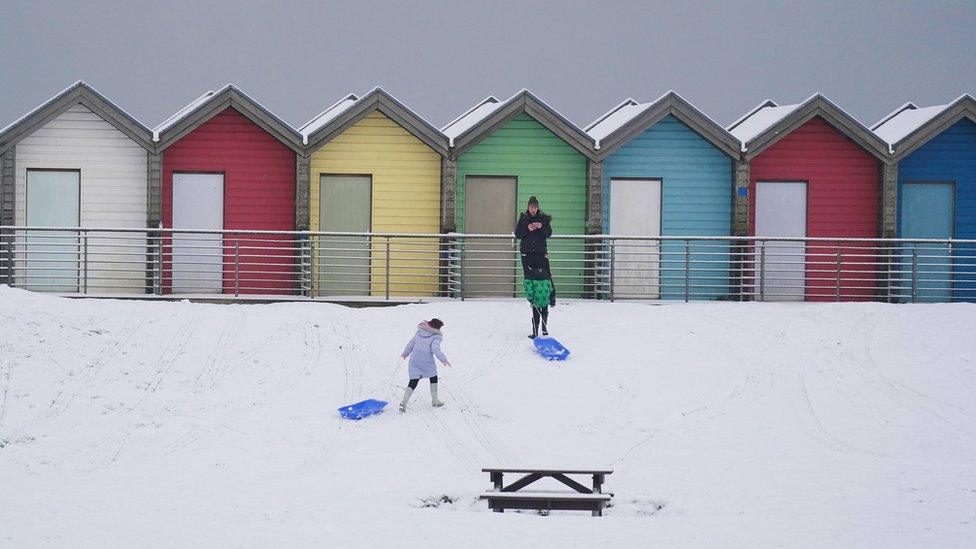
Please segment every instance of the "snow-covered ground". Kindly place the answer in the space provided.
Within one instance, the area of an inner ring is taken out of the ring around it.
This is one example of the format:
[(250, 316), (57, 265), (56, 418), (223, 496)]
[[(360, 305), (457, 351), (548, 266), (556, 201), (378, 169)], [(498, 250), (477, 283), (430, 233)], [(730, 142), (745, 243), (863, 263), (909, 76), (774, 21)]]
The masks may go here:
[[(575, 354), (563, 365), (538, 359), (527, 339), (528, 307), (521, 302), (442, 303), (356, 310), (327, 304), (224, 305), (62, 299), (0, 287), (0, 546), (21, 547), (570, 547), (728, 546), (853, 547), (973, 547), (976, 530), (976, 305), (790, 304), (675, 304), (567, 303), (554, 310), (551, 325)], [(479, 468), (495, 464), (538, 466), (611, 466), (607, 489), (615, 493), (614, 505), (602, 519), (578, 513), (491, 513), (476, 496), (491, 485)], [(394, 411), (407, 377), (396, 358), (419, 320), (434, 316), (446, 321), (444, 349), (456, 367), (441, 369), (443, 409), (432, 410), (424, 381), (405, 416)], [(387, 413), (359, 422), (342, 421), (335, 408), (370, 396), (392, 401)]]

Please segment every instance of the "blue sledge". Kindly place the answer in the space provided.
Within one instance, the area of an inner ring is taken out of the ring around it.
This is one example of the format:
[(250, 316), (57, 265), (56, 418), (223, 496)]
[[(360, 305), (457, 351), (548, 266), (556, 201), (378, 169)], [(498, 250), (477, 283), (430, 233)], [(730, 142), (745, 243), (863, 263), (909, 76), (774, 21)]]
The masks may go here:
[(541, 336), (536, 338), (532, 341), (540, 355), (550, 361), (564, 361), (570, 355), (570, 351), (555, 339), (547, 336)]
[(363, 401), (339, 408), (337, 409), (343, 418), (354, 420), (359, 420), (365, 417), (382, 412), (388, 402), (386, 401), (372, 399), (368, 399)]

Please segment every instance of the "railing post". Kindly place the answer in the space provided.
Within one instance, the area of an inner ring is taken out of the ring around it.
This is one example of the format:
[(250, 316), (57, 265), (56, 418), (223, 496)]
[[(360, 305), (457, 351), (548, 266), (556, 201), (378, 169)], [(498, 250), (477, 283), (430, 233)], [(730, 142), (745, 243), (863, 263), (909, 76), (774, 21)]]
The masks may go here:
[(912, 303), (916, 303), (917, 299), (917, 287), (918, 279), (917, 281), (918, 269), (918, 258), (917, 243), (914, 243), (912, 253), (912, 263), (911, 286), (911, 295)]
[(764, 301), (765, 287), (765, 267), (766, 245), (765, 239), (759, 242), (760, 248), (760, 262), (759, 285), (759, 301)]
[(234, 293), (235, 297), (239, 297), (239, 266), (240, 254), (239, 237), (235, 239), (235, 251), (234, 274)]
[(391, 251), (391, 237), (387, 236), (385, 244), (385, 256), (386, 254), (385, 263), (385, 298), (388, 302), (390, 299), (390, 290), (391, 282), (390, 278), (391, 272), (391, 259), (390, 255)]
[(302, 241), (301, 255), (302, 253), (302, 292), (309, 297), (314, 297), (312, 289), (312, 278), (314, 251), (314, 237), (309, 235)]
[(81, 233), (83, 253), (83, 280), (82, 293), (87, 295), (88, 283), (88, 231), (83, 229)]
[(686, 303), (690, 301), (690, 241), (685, 239), (685, 301)]
[(160, 225), (157, 230), (157, 235), (156, 263), (154, 271), (154, 276), (156, 280), (154, 291), (155, 295), (162, 295), (164, 279), (163, 274), (163, 260), (164, 256), (163, 252), (164, 244), (164, 234)]
[(609, 298), (612, 303), (615, 299), (615, 241), (610, 238), (609, 245), (610, 248), (609, 259)]
[(466, 255), (466, 243), (463, 237), (459, 237), (457, 241), (459, 245), (459, 283), (460, 287), (459, 290), (460, 300), (464, 302), (466, 295), (466, 271), (465, 267)]
[(841, 257), (840, 248), (839, 244), (835, 244), (836, 265), (835, 278), (835, 301), (839, 302), (841, 293)]

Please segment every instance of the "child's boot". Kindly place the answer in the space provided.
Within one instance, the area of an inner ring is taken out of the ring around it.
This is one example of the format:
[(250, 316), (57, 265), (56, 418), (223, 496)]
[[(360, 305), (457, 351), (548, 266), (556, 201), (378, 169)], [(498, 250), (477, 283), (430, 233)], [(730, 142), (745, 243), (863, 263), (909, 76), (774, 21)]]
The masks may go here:
[(403, 414), (406, 410), (407, 403), (411, 396), (414, 390), (414, 389), (409, 387), (405, 390), (403, 398), (399, 406), (399, 412)]
[(430, 387), (432, 402), (433, 407), (439, 407), (444, 406), (444, 402), (443, 402), (438, 399), (438, 383), (431, 383)]

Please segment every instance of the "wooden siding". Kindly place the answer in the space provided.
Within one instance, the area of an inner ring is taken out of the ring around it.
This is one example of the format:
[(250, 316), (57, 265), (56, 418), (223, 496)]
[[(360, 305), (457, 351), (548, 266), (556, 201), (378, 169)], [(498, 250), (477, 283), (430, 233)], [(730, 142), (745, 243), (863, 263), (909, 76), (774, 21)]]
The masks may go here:
[[(227, 108), (163, 151), (162, 211), (164, 227), (172, 227), (172, 172), (218, 172), (224, 174), (224, 229), (294, 231), (295, 208), (296, 153), (232, 108)], [(241, 293), (293, 293), (292, 276), (294, 265), (289, 243), (254, 243), (241, 238), (241, 247), (250, 245), (281, 248), (281, 252), (263, 249), (261, 253), (277, 255), (264, 261), (265, 265), (253, 266), (240, 271), (240, 285), (253, 288)], [(231, 293), (234, 289), (233, 257), (229, 257), (224, 266), (224, 292)], [(164, 281), (164, 288), (169, 286), (168, 274)], [(163, 270), (168, 273), (168, 264)]]
[[(613, 178), (662, 179), (661, 234), (667, 236), (729, 236), (731, 228), (733, 172), (732, 160), (708, 141), (673, 116), (669, 115), (628, 142), (604, 160), (603, 173), (603, 232), (610, 233), (610, 187)], [(716, 264), (717, 256), (706, 256), (701, 253), (728, 253), (728, 245), (720, 242), (697, 245), (698, 253), (692, 253), (691, 295), (700, 299), (716, 299), (728, 296), (729, 263)], [(683, 299), (685, 274), (683, 265), (674, 271), (670, 265), (661, 275), (662, 299)], [(666, 244), (663, 250), (665, 254), (684, 253), (684, 245)], [(666, 259), (682, 260), (680, 256), (667, 255)], [(712, 262), (706, 270), (701, 261)]]
[[(512, 212), (512, 224), (513, 232), (518, 212), (525, 209), (528, 198), (533, 195), (538, 196), (542, 210), (553, 216), (553, 233), (559, 235), (580, 235), (585, 233), (587, 161), (584, 156), (524, 112), (513, 119), (462, 155), (457, 161), (457, 204), (456, 215), (459, 231), (464, 231), (464, 184), (466, 176), (515, 176), (518, 181), (517, 211)], [(583, 243), (554, 243), (550, 247), (552, 265), (566, 278), (563, 282), (558, 275), (555, 280), (558, 294), (565, 297), (575, 297), (581, 294), (582, 263)]]
[[(755, 235), (755, 201), (757, 181), (803, 181), (808, 183), (807, 210), (807, 237), (852, 237), (879, 238), (880, 161), (820, 118), (816, 116), (751, 160), (749, 235)], [(841, 251), (850, 252), (850, 258), (841, 262), (841, 276), (843, 285), (860, 287), (845, 289), (841, 294), (842, 299), (862, 299), (876, 294), (877, 266), (869, 265), (878, 259), (866, 252), (860, 257), (852, 247)], [(826, 293), (835, 283), (835, 263), (832, 258), (819, 261), (808, 261), (806, 280), (808, 298), (813, 299), (809, 294)], [(833, 248), (816, 252), (833, 253)]]
[[(28, 169), (62, 169), (81, 170), (81, 226), (115, 228), (145, 228), (147, 221), (147, 150), (83, 105), (75, 105), (18, 143), (16, 147), (15, 200), (15, 223), (22, 226), (26, 220), (26, 178)], [(120, 255), (118, 251), (134, 242), (130, 240), (110, 239), (103, 235), (89, 245), (89, 275), (98, 284), (89, 284), (88, 291), (95, 293), (141, 293), (146, 289), (145, 265), (138, 265), (145, 255)]]
[[(337, 174), (372, 176), (371, 232), (437, 234), (440, 229), (440, 180), (441, 156), (412, 134), (381, 113), (374, 111), (311, 155), (311, 191), (310, 210), (312, 231), (320, 230), (320, 175)], [(414, 242), (401, 241), (391, 246), (391, 256), (396, 268), (390, 273), (391, 295), (435, 295), (438, 285), (438, 269), (437, 242), (433, 240), (419, 240)], [(385, 241), (376, 238), (371, 271), (371, 286), (373, 295), (384, 295), (386, 290)]]
[[(948, 128), (903, 159), (898, 165), (899, 197), (898, 204), (903, 205), (901, 197), (902, 186), (907, 182), (942, 181), (955, 182), (955, 239), (976, 239), (976, 125), (970, 119), (963, 119)], [(953, 300), (976, 301), (976, 267), (969, 266), (974, 262), (970, 259), (955, 266)], [(976, 250), (969, 248), (956, 251), (962, 256), (976, 256)], [(899, 215), (899, 237), (902, 230)]]

